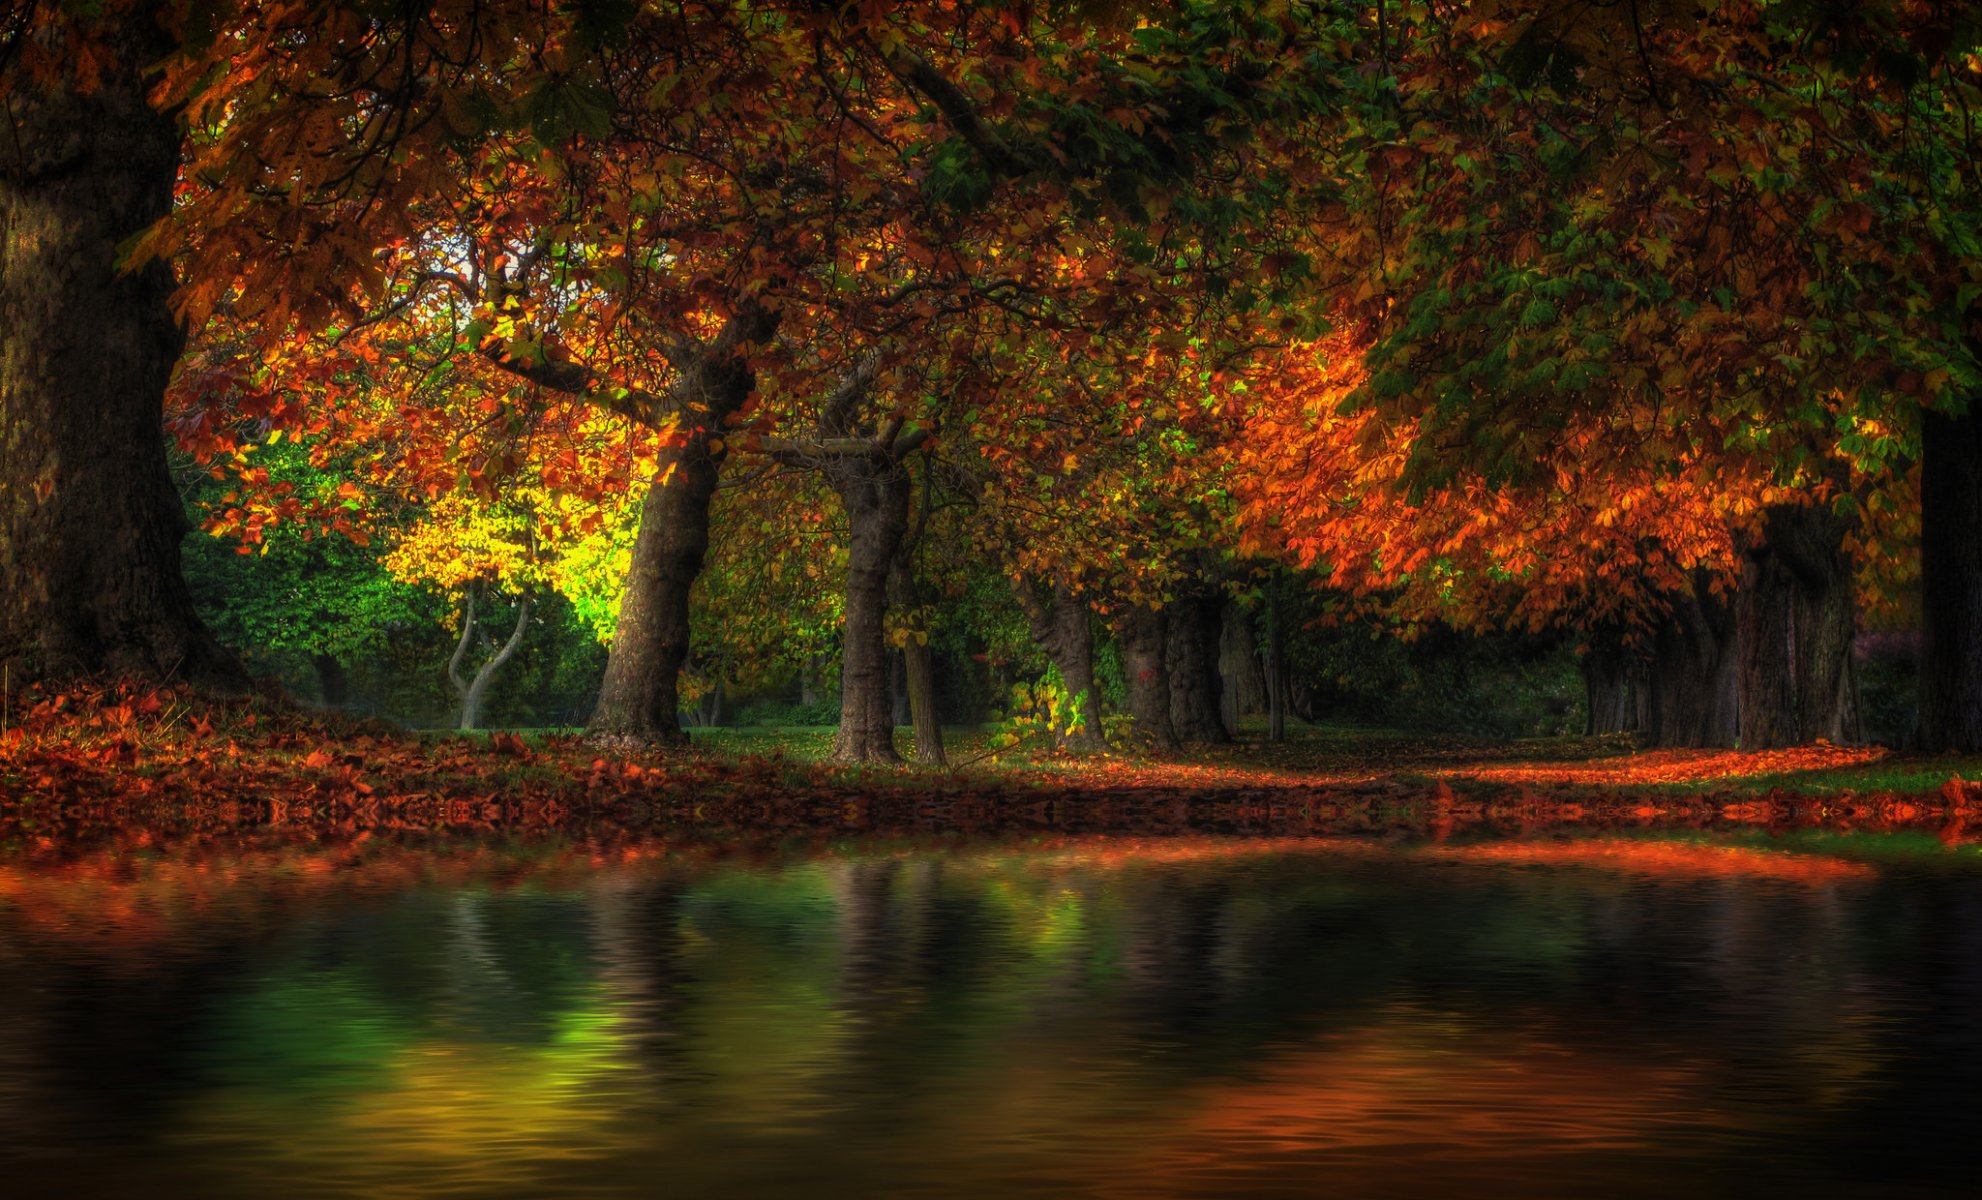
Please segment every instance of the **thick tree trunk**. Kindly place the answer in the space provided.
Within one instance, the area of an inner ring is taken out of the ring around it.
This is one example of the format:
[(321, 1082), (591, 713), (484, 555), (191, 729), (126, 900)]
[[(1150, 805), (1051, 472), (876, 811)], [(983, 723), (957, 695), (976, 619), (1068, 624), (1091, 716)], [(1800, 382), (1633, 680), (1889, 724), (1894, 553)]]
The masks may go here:
[(1182, 598), (1167, 607), (1167, 661), (1170, 679), (1172, 724), (1179, 738), (1185, 742), (1222, 743), (1231, 741), (1230, 731), (1223, 724), (1221, 710), (1221, 681), (1216, 663), (1222, 602), (1216, 594)]
[(1224, 711), (1228, 727), (1236, 729), (1239, 716), (1265, 712), (1268, 706), (1266, 673), (1258, 649), (1255, 622), (1251, 611), (1236, 603), (1229, 603), (1224, 607), (1220, 638), (1220, 670), (1225, 683)]
[(902, 648), (891, 646), (888, 653), (891, 723), (897, 729), (911, 724), (911, 705), (908, 688), (906, 656)]
[(1982, 752), (1982, 416), (1974, 407), (1958, 416), (1929, 411), (1923, 414), (1921, 541), (1923, 652), (1919, 676), (1918, 739), (1920, 749), (1929, 752)]
[(1695, 594), (1679, 599), (1674, 612), (1656, 636), (1649, 675), (1650, 699), (1649, 728), (1653, 744), (1663, 747), (1732, 748), (1738, 743), (1736, 621), (1728, 599), (1711, 595), (1704, 578), (1697, 578)]
[(1795, 589), (1793, 578), (1774, 550), (1766, 544), (1749, 549), (1743, 556), (1740, 592), (1737, 598), (1738, 626), (1740, 747), (1749, 750), (1775, 749), (1800, 744), (1796, 706), (1794, 605)]
[(1167, 661), (1167, 622), (1163, 610), (1131, 606), (1122, 618), (1119, 635), (1125, 678), (1127, 707), (1138, 737), (1158, 751), (1174, 751), (1182, 748), (1171, 720), (1170, 679)]
[(1091, 617), (1087, 604), (1066, 585), (1054, 585), (1049, 599), (1041, 599), (1030, 580), (1017, 583), (1017, 592), (1037, 642), (1055, 664), (1070, 705), (1055, 733), (1061, 748), (1084, 753), (1107, 749), (1094, 670), (1094, 650)]
[(1638, 663), (1616, 629), (1594, 631), (1581, 665), (1586, 687), (1586, 735), (1594, 736), (1639, 730), (1634, 695)]
[(712, 452), (705, 432), (666, 452), (644, 500), (629, 573), (598, 702), (589, 724), (589, 734), (599, 738), (677, 745), (687, 742), (680, 723), (680, 673), (687, 660), (690, 640), (689, 595), (703, 565), (709, 545), (709, 508), (717, 487), (720, 452)]
[(149, 108), (143, 71), (171, 48), (148, 6), (118, 4), (91, 20), (76, 6), (71, 24), (99, 40), (100, 53), (67, 55), (67, 74), (13, 90), (0, 137), (0, 656), (15, 681), (105, 672), (233, 689), (246, 686), (244, 670), (203, 628), (181, 575), (180, 541), (189, 526), (168, 472), (162, 422), (163, 395), (185, 338), (168, 305), (173, 279), (160, 262), (130, 273), (119, 270), (119, 248), (169, 211), (181, 145), (175, 121)]
[(1819, 739), (1840, 743), (1856, 737), (1850, 660), (1856, 632), (1855, 579), (1843, 544), (1851, 523), (1825, 507), (1780, 505), (1768, 511), (1762, 539), (1745, 553), (1739, 610), (1741, 746), (1752, 751), (1803, 744)]
[(1854, 695), (1851, 662), (1857, 631), (1856, 580), (1844, 543), (1851, 524), (1826, 508), (1806, 507), (1778, 514), (1772, 524), (1781, 526), (1782, 555), (1796, 582), (1793, 612), (1796, 707), (1800, 742), (1821, 739), (1838, 744), (1856, 740)]
[(890, 576), (892, 597), (897, 610), (916, 622), (902, 648), (910, 717), (914, 733), (914, 758), (925, 765), (946, 765), (941, 725), (937, 707), (934, 661), (927, 641), (928, 631), (921, 627), (921, 601), (913, 569), (899, 558)]
[(840, 725), (834, 742), (834, 757), (843, 761), (897, 762), (886, 624), (889, 579), (909, 526), (910, 477), (900, 464), (878, 456), (833, 464), (826, 476), (839, 495), (849, 522), (848, 571), (845, 593)]
[(339, 659), (330, 654), (316, 653), (310, 657), (318, 679), (322, 705), (328, 709), (341, 709), (348, 703), (348, 679), (346, 669)]
[(598, 740), (679, 745), (687, 741), (680, 724), (679, 677), (690, 650), (690, 594), (709, 550), (709, 514), (726, 451), (721, 435), (730, 417), (747, 401), (755, 387), (755, 374), (744, 357), (748, 346), (772, 335), (777, 319), (760, 309), (747, 307), (731, 315), (720, 333), (682, 373), (670, 391), (684, 415), (683, 442), (664, 451), (642, 506), (641, 519), (600, 695), (587, 731)]

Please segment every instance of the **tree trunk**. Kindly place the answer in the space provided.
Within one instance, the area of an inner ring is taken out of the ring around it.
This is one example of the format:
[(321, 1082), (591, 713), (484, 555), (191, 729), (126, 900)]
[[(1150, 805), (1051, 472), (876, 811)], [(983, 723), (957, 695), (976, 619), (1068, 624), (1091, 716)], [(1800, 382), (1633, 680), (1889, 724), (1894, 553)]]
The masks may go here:
[(1138, 736), (1156, 750), (1170, 752), (1182, 748), (1171, 720), (1170, 680), (1166, 651), (1166, 618), (1163, 610), (1131, 605), (1122, 619), (1119, 635), (1126, 686), (1128, 711)]
[(1635, 731), (1639, 728), (1633, 701), (1635, 660), (1617, 629), (1604, 629), (1593, 632), (1581, 665), (1586, 687), (1586, 735), (1593, 736)]
[(771, 336), (777, 319), (759, 308), (745, 307), (729, 317), (723, 330), (670, 389), (685, 415), (682, 442), (663, 451), (642, 506), (641, 519), (601, 690), (588, 730), (595, 739), (679, 745), (687, 741), (680, 724), (679, 677), (690, 650), (690, 596), (709, 548), (709, 514), (727, 447), (720, 436), (729, 418), (741, 408), (755, 388), (755, 374), (744, 357), (747, 346)]
[(0, 147), (0, 658), (16, 681), (104, 672), (229, 689), (246, 687), (245, 672), (202, 626), (181, 575), (180, 542), (189, 527), (165, 460), (163, 394), (185, 339), (168, 305), (174, 282), (162, 262), (129, 273), (119, 270), (119, 247), (169, 212), (181, 147), (175, 120), (149, 108), (143, 71), (171, 48), (148, 6), (119, 4), (92, 19), (74, 5), (66, 36), (92, 37), (99, 53), (68, 53), (63, 77), (34, 81), (11, 92)]
[(1220, 636), (1220, 667), (1225, 686), (1224, 711), (1228, 726), (1235, 729), (1239, 716), (1264, 712), (1268, 706), (1266, 677), (1258, 647), (1257, 631), (1252, 611), (1234, 602), (1225, 604)]
[(1216, 658), (1222, 602), (1216, 594), (1182, 598), (1166, 608), (1167, 624), (1166, 655), (1170, 679), (1172, 724), (1179, 738), (1185, 742), (1224, 743), (1232, 739), (1221, 717), (1221, 684)]
[(348, 700), (348, 679), (346, 669), (339, 659), (332, 655), (320, 653), (313, 653), (311, 659), (319, 684), (322, 703), (325, 708), (335, 710), (344, 708)]
[(1982, 535), (1982, 416), (1972, 407), (1959, 416), (1930, 411), (1923, 413), (1921, 505), (1921, 568), (1923, 651), (1918, 684), (1918, 743), (1926, 753), (1982, 751)]
[(1290, 696), (1285, 622), (1286, 617), (1282, 578), (1277, 572), (1269, 584), (1268, 641), (1266, 660), (1266, 679), (1268, 692), (1269, 740), (1277, 743), (1286, 741), (1286, 725)]
[(1829, 508), (1807, 506), (1771, 514), (1772, 537), (1779, 541), (1781, 556), (1797, 583), (1793, 605), (1793, 659), (1799, 741), (1806, 743), (1820, 739), (1839, 744), (1856, 740), (1851, 660), (1857, 631), (1856, 582), (1844, 542), (1852, 524)]
[(1044, 649), (1058, 670), (1069, 706), (1055, 732), (1060, 748), (1078, 752), (1104, 751), (1107, 745), (1102, 725), (1099, 696), (1094, 673), (1094, 652), (1091, 615), (1085, 602), (1066, 585), (1056, 584), (1047, 600), (1042, 600), (1030, 581), (1020, 580), (1016, 590), (1029, 619), (1035, 641)]
[(937, 702), (933, 656), (928, 645), (928, 631), (922, 624), (921, 602), (913, 571), (907, 562), (898, 558), (889, 578), (893, 601), (898, 611), (914, 623), (902, 649), (910, 714), (914, 732), (914, 755), (917, 761), (926, 765), (946, 765), (946, 759)]
[(1852, 740), (1854, 723), (1850, 662), (1856, 631), (1855, 579), (1843, 544), (1851, 523), (1825, 507), (1783, 505), (1768, 510), (1761, 540), (1745, 553), (1739, 610), (1741, 746), (1751, 751), (1797, 745), (1820, 739), (1840, 743)]
[(1794, 580), (1772, 547), (1765, 543), (1749, 549), (1743, 556), (1740, 593), (1737, 598), (1738, 624), (1740, 746), (1748, 750), (1774, 749), (1800, 744), (1796, 703), (1794, 645)]
[(840, 725), (834, 741), (834, 758), (844, 761), (900, 762), (893, 740), (894, 724), (886, 627), (888, 582), (909, 525), (910, 476), (900, 464), (879, 455), (833, 464), (826, 476), (840, 496), (849, 524), (848, 573), (845, 593)]
[(481, 712), (488, 690), (502, 669), (517, 653), (527, 630), (531, 607), (531, 597), (526, 593), (519, 599), (516, 623), (509, 637), (501, 648), (493, 651), (478, 667), (471, 678), (463, 676), (463, 668), (469, 647), (479, 642), (486, 646), (488, 639), (477, 614), (477, 604), (482, 589), (479, 583), (471, 586), (466, 599), (461, 637), (448, 665), (448, 675), (460, 701), (458, 729), (473, 730), (481, 727)]
[(686, 444), (665, 451), (643, 503), (629, 572), (600, 694), (587, 731), (594, 737), (674, 745), (687, 743), (680, 722), (680, 673), (689, 655), (691, 590), (703, 566), (709, 543), (709, 508), (717, 487), (721, 451), (711, 451), (707, 433), (691, 434)]
[(719, 672), (714, 679), (710, 688), (703, 696), (699, 705), (700, 724), (706, 728), (718, 728), (723, 724), (726, 716), (726, 689), (723, 677)]
[(821, 656), (815, 653), (808, 656), (799, 678), (799, 704), (808, 707), (816, 704), (820, 701), (819, 680), (821, 669)]
[(1711, 595), (1704, 575), (1696, 576), (1695, 593), (1677, 600), (1675, 610), (1655, 637), (1653, 658), (1648, 679), (1650, 687), (1650, 730), (1653, 744), (1663, 747), (1733, 748), (1738, 739), (1736, 625), (1732, 607), (1725, 598)]

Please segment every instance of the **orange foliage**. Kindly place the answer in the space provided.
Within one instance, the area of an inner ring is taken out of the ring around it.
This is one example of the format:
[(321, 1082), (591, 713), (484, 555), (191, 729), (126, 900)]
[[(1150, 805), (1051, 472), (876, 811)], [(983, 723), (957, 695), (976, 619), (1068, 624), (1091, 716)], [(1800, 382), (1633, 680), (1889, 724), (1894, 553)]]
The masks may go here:
[(1666, 749), (1586, 762), (1521, 763), (1465, 768), (1448, 772), (1452, 777), (1509, 783), (1610, 785), (1622, 787), (1671, 783), (1698, 783), (1857, 766), (1879, 761), (1890, 753), (1882, 747), (1844, 747), (1821, 742), (1812, 745), (1768, 751)]

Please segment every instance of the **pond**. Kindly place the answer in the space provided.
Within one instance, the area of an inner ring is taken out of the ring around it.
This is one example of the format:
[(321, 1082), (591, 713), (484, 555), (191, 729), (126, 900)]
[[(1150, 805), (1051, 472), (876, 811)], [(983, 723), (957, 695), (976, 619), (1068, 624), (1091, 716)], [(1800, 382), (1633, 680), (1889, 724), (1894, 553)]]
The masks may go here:
[(0, 1163), (11, 1195), (316, 1196), (1387, 1196), (1511, 1194), (1957, 1194), (1972, 1189), (1982, 1117), (1982, 854), (1956, 829), (1640, 821), (1311, 821), (1300, 832), (921, 830), (780, 835), (619, 825), (377, 829), (122, 815), (114, 825), (9, 824), (0, 858)]

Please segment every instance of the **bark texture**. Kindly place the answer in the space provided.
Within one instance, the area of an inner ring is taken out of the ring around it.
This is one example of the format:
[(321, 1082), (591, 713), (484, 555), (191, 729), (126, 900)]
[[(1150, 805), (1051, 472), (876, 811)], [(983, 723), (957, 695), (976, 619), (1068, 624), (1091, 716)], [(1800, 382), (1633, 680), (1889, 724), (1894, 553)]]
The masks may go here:
[(87, 60), (95, 85), (85, 88), (75, 76), (31, 81), (10, 98), (9, 130), (0, 139), (0, 657), (17, 679), (107, 672), (231, 689), (247, 685), (242, 669), (200, 623), (181, 573), (180, 542), (189, 527), (166, 465), (162, 418), (163, 394), (185, 338), (167, 303), (174, 283), (164, 264), (120, 270), (119, 247), (168, 213), (181, 147), (175, 121), (147, 105), (142, 70), (171, 49), (149, 6), (119, 4), (75, 21), (101, 49)]
[(1215, 593), (1179, 599), (1167, 609), (1166, 652), (1170, 679), (1172, 723), (1178, 737), (1186, 742), (1225, 743), (1232, 739), (1222, 719), (1221, 689), (1217, 652), (1223, 602)]
[(1269, 586), (1268, 639), (1265, 663), (1269, 725), (1269, 740), (1276, 743), (1286, 740), (1286, 726), (1290, 697), (1289, 659), (1286, 641), (1287, 604), (1283, 596), (1284, 583), (1277, 573)]
[(1695, 592), (1681, 599), (1654, 639), (1653, 660), (1648, 675), (1650, 698), (1649, 727), (1652, 743), (1661, 747), (1734, 748), (1738, 740), (1736, 626), (1734, 611), (1726, 598), (1712, 595), (1704, 577), (1695, 579)]
[(1922, 466), (1922, 584), (1923, 652), (1919, 677), (1918, 738), (1921, 749), (1931, 753), (1982, 751), (1982, 420), (1972, 408), (1959, 416), (1929, 411), (1924, 414)]
[(1258, 635), (1252, 611), (1236, 602), (1225, 605), (1220, 633), (1220, 670), (1224, 681), (1223, 710), (1228, 728), (1236, 729), (1240, 716), (1265, 712), (1268, 707), (1268, 690), (1265, 667), (1258, 650)]
[(1167, 660), (1167, 621), (1163, 610), (1131, 605), (1121, 622), (1119, 637), (1125, 677), (1127, 707), (1137, 736), (1156, 750), (1173, 751), (1182, 748), (1171, 720), (1170, 679)]
[(1594, 736), (1624, 732), (1638, 732), (1642, 726), (1639, 697), (1645, 686), (1642, 676), (1642, 661), (1625, 645), (1621, 630), (1607, 629), (1593, 632), (1581, 665), (1586, 688), (1586, 735)]
[(680, 723), (680, 673), (690, 653), (689, 594), (704, 565), (709, 545), (709, 514), (726, 451), (719, 433), (755, 389), (755, 377), (744, 357), (744, 348), (771, 335), (776, 318), (748, 308), (729, 318), (722, 333), (683, 369), (671, 397), (686, 419), (683, 442), (664, 451), (642, 505), (641, 518), (601, 692), (587, 731), (595, 738), (678, 745), (687, 742)]
[(1844, 544), (1852, 522), (1821, 506), (1778, 506), (1768, 510), (1761, 539), (1745, 552), (1739, 610), (1741, 746), (1746, 749), (1767, 749), (1803, 744), (1822, 739), (1841, 744), (1860, 738), (1851, 658), (1856, 632), (1855, 579)]
[(835, 737), (834, 758), (846, 761), (899, 762), (893, 738), (895, 728), (886, 624), (889, 582), (909, 526), (911, 479), (902, 465), (878, 454), (835, 463), (825, 474), (840, 498), (849, 523), (848, 568), (845, 596), (840, 723)]

